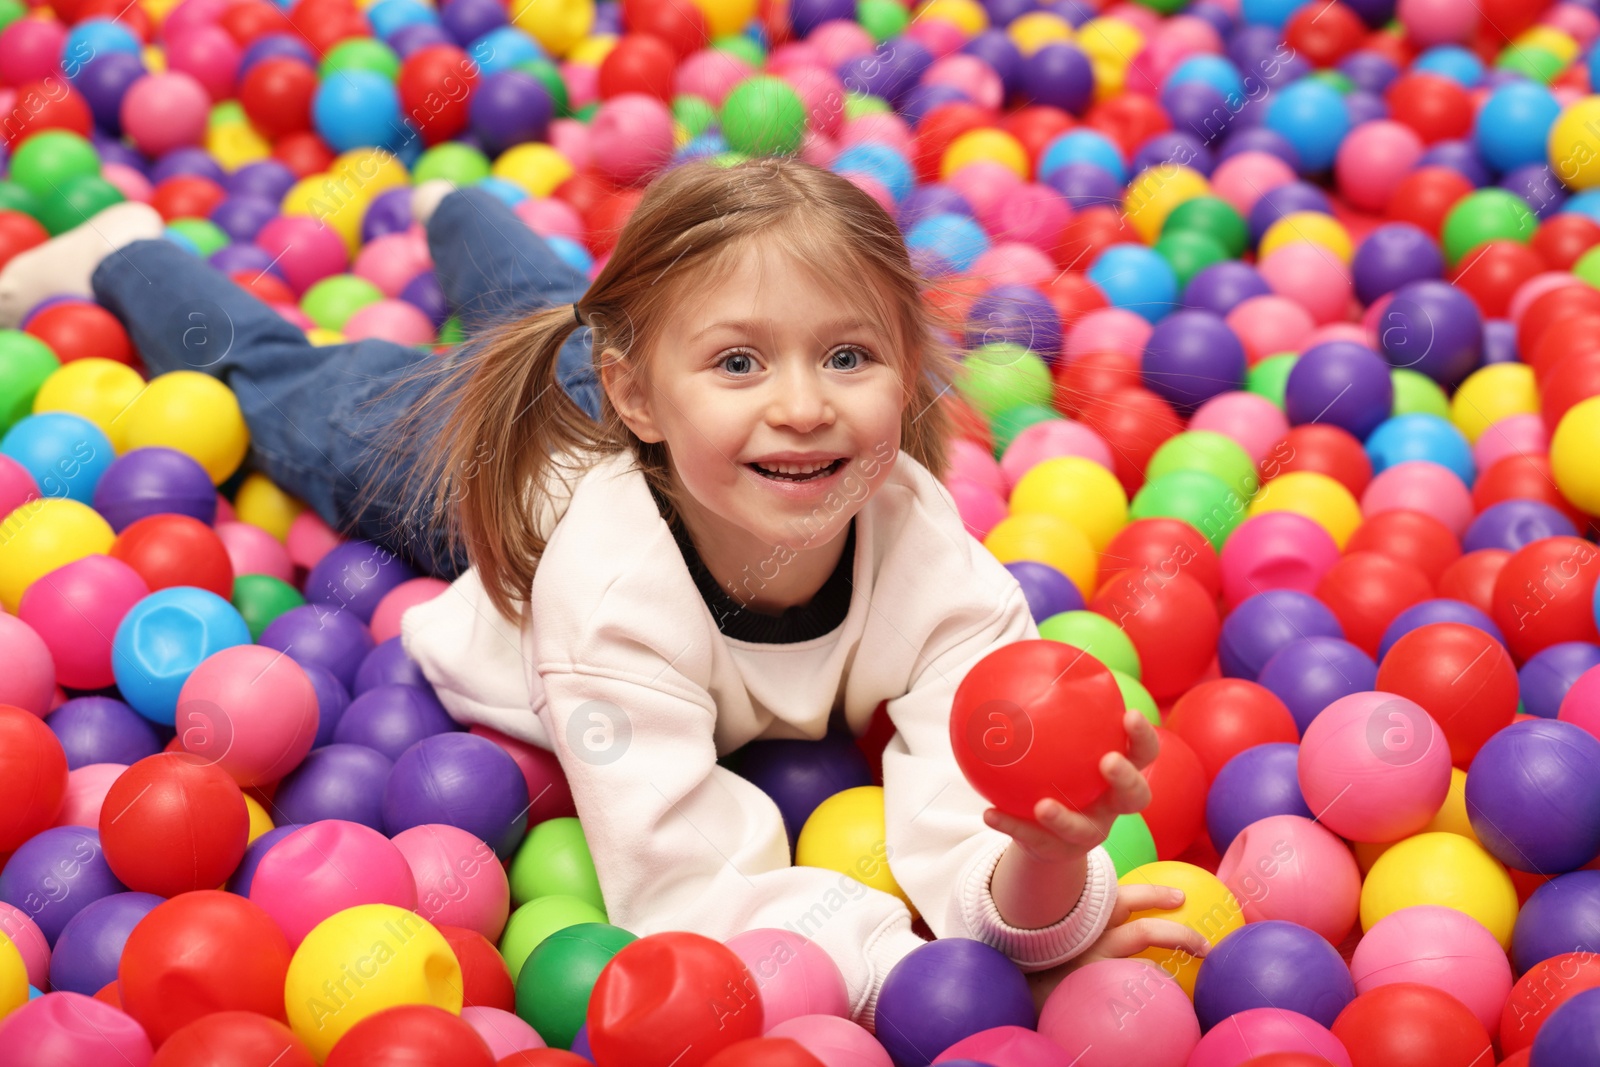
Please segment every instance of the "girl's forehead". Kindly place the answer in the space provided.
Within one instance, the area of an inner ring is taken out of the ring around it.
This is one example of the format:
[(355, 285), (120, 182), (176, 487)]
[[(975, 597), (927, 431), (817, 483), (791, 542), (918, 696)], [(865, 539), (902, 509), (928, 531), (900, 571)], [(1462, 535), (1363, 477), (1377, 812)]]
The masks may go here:
[(676, 327), (694, 334), (717, 322), (728, 321), (782, 328), (790, 324), (856, 321), (866, 328), (886, 335), (892, 331), (889, 302), (883, 299), (876, 281), (841, 259), (821, 265), (780, 241), (758, 244), (752, 241), (731, 247), (702, 266), (699, 285), (687, 285), (683, 300), (674, 300)]

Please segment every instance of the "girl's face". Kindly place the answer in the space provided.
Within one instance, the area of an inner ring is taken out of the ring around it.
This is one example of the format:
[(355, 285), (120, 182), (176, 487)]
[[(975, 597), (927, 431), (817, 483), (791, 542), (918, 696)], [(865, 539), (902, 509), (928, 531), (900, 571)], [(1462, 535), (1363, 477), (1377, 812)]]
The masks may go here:
[(649, 354), (643, 389), (613, 392), (613, 404), (640, 440), (667, 444), (685, 523), (702, 553), (767, 567), (833, 542), (887, 475), (899, 453), (904, 399), (892, 324), (873, 321), (863, 309), (844, 306), (786, 252), (750, 245), (739, 251), (728, 278), (701, 300), (674, 312)]

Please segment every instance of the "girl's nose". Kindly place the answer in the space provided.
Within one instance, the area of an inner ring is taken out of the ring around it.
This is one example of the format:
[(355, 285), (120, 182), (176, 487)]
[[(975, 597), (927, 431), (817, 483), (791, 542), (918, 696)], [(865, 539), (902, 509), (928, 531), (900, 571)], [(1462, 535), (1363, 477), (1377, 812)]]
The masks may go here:
[(807, 432), (830, 422), (833, 417), (832, 405), (820, 373), (814, 368), (800, 366), (776, 378), (773, 383), (773, 392), (768, 409), (769, 424), (789, 426), (801, 432)]

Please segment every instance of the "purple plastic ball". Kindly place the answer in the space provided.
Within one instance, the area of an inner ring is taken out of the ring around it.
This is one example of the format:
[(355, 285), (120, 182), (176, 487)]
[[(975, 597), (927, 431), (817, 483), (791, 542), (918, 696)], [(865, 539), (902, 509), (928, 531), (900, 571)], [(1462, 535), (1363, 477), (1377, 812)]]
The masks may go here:
[(1582, 867), (1600, 854), (1600, 740), (1579, 726), (1563, 721), (1538, 719), (1516, 722), (1496, 732), (1479, 750), (1468, 769), (1465, 796), (1468, 817), (1482, 845), (1505, 865), (1524, 872), (1563, 873)]
[(1362, 441), (1390, 415), (1394, 399), (1391, 369), (1382, 357), (1366, 346), (1352, 341), (1331, 341), (1316, 345), (1304, 352), (1294, 364), (1287, 378), (1285, 394), (1285, 409), (1290, 424), (1294, 426), (1320, 422), (1338, 426)]
[(1044, 178), (1043, 183), (1061, 194), (1074, 211), (1082, 211), (1092, 207), (1104, 205), (1118, 206), (1122, 201), (1123, 188), (1114, 175), (1101, 167), (1089, 162), (1076, 162), (1057, 168)]
[(1463, 553), (1488, 548), (1502, 548), (1513, 552), (1534, 541), (1556, 536), (1573, 537), (1579, 534), (1571, 520), (1555, 507), (1541, 501), (1525, 499), (1512, 499), (1495, 504), (1485, 509), (1476, 516), (1463, 536), (1462, 545)]
[(1215, 165), (1212, 153), (1199, 138), (1187, 133), (1168, 131), (1154, 136), (1145, 141), (1136, 152), (1131, 163), (1130, 170), (1135, 173), (1153, 167), (1168, 164), (1186, 167), (1209, 177)]
[(445, 295), (434, 271), (425, 270), (412, 279), (401, 291), (399, 298), (424, 312), (437, 330), (449, 318), (450, 310)]
[(874, 784), (872, 773), (862, 752), (848, 734), (830, 733), (819, 740), (785, 739), (752, 742), (740, 750), (736, 773), (761, 788), (780, 808), (792, 852), (805, 821), (822, 801), (844, 790)]
[(1437, 244), (1425, 231), (1409, 223), (1392, 223), (1375, 228), (1359, 246), (1352, 260), (1351, 271), (1356, 294), (1363, 303), (1369, 304), (1381, 296), (1412, 282), (1443, 278), (1445, 266), (1443, 255)]
[(1554, 1010), (1541, 1026), (1532, 1045), (1529, 1067), (1564, 1067), (1595, 1062), (1595, 1050), (1600, 1048), (1600, 989), (1588, 989), (1573, 996)]
[(335, 743), (362, 745), (380, 752), (391, 760), (396, 760), (413, 744), (425, 738), (459, 729), (432, 691), (408, 685), (380, 685), (354, 698), (344, 712), (334, 734)]
[(1566, 202), (1570, 194), (1559, 178), (1555, 176), (1547, 164), (1533, 163), (1515, 169), (1505, 175), (1499, 183), (1501, 188), (1514, 193), (1527, 202), (1539, 219), (1543, 220), (1557, 213)]
[(170, 178), (178, 176), (194, 176), (207, 179), (220, 185), (226, 177), (221, 165), (204, 149), (199, 147), (179, 147), (166, 152), (150, 168), (149, 179), (155, 186)]
[(1053, 566), (1033, 561), (1018, 561), (1004, 565), (1022, 587), (1036, 624), (1057, 614), (1084, 609), (1085, 604), (1082, 594), (1074, 583)]
[(120, 110), (122, 99), (132, 84), (148, 72), (139, 56), (124, 52), (108, 52), (93, 59), (83, 66), (72, 84), (88, 105), (95, 125), (113, 135), (121, 135)]
[(1006, 27), (1017, 18), (1040, 9), (1039, 0), (983, 0), (983, 6), (992, 24)]
[(960, 214), (970, 218), (975, 217), (975, 212), (964, 196), (952, 186), (942, 183), (931, 183), (915, 187), (896, 207), (897, 224), (902, 231), (908, 231), (925, 218), (940, 214)]
[(1156, 324), (1145, 346), (1141, 367), (1142, 379), (1145, 386), (1174, 405), (1181, 413), (1191, 412), (1207, 400), (1219, 394), (1243, 389), (1246, 371), (1246, 358), (1242, 345), (1233, 331), (1221, 317), (1209, 311), (1186, 309), (1171, 313)]
[(332, 743), (336, 728), (350, 701), (350, 693), (334, 674), (325, 667), (315, 664), (300, 664), (312, 684), (317, 696), (319, 711), (318, 729), (312, 747), (319, 748)]
[(516, 70), (500, 71), (481, 80), (470, 102), (470, 120), (473, 131), (484, 143), (490, 154), (498, 154), (518, 144), (544, 138), (555, 108), (548, 91), (538, 79)]
[(369, 623), (379, 602), (395, 587), (419, 576), (409, 565), (387, 550), (371, 542), (354, 540), (342, 543), (331, 550), (310, 570), (303, 592), (309, 603), (329, 605), (346, 610), (364, 623)]
[(361, 231), (363, 243), (370, 242), (378, 237), (407, 230), (412, 224), (410, 201), (412, 190), (408, 185), (389, 189), (374, 197), (363, 216)]
[(358, 696), (381, 685), (406, 685), (432, 690), (430, 685), (415, 662), (405, 652), (399, 636), (381, 642), (363, 660), (356, 675), (354, 692)]
[(508, 23), (507, 7), (499, 0), (450, 0), (440, 8), (440, 21), (458, 45), (464, 48), (487, 33)]
[(165, 902), (164, 898), (150, 893), (124, 892), (102, 897), (80, 910), (63, 928), (52, 949), (49, 968), (50, 987), (53, 991), (70, 992), (91, 996), (118, 978), (118, 967), (124, 946), (135, 925), (157, 906)]
[(1243, 301), (1258, 296), (1271, 294), (1271, 288), (1254, 267), (1238, 260), (1226, 260), (1201, 269), (1191, 279), (1181, 295), (1184, 306), (1225, 316)]
[(903, 97), (898, 112), (914, 128), (930, 111), (942, 105), (958, 102), (971, 102), (971, 97), (957, 86), (939, 83), (933, 84), (924, 83), (912, 87)]
[(984, 943), (954, 936), (930, 942), (912, 950), (892, 968), (881, 986), (877, 1008), (877, 1036), (897, 1067), (928, 1064), (934, 1054), (972, 1035), (996, 1027), (1011, 1025), (1032, 1029), (1037, 1021), (1027, 979), (1002, 952)]
[[(1236, 124), (1226, 136), (1217, 156), (1218, 163), (1246, 151), (1262, 152), (1276, 157), (1298, 172), (1300, 165), (1300, 158), (1297, 150), (1279, 133), (1260, 125)], [(1247, 107), (1240, 114), (1259, 113), (1257, 109)]]
[(1218, 648), (1220, 665), (1225, 676), (1255, 680), (1268, 660), (1288, 644), (1307, 637), (1322, 636), (1344, 638), (1342, 627), (1330, 610), (1313, 596), (1295, 590), (1277, 589), (1260, 593), (1241, 602), (1223, 621)]
[[(1188, 131), (1205, 143), (1214, 143), (1224, 137), (1233, 125), (1236, 112), (1222, 92), (1210, 84), (1197, 81), (1170, 82), (1162, 88), (1159, 99), (1168, 114), (1174, 129)], [(1207, 157), (1209, 165), (1214, 167), (1215, 160), (1208, 151)]]
[(91, 139), (100, 155), (102, 166), (110, 163), (128, 167), (141, 175), (145, 175), (149, 169), (149, 163), (138, 150), (118, 140), (108, 138), (102, 131), (96, 129)]
[(1433, 143), (1420, 158), (1416, 167), (1442, 167), (1456, 171), (1477, 187), (1488, 185), (1493, 177), (1489, 168), (1473, 144), (1464, 140), (1446, 140)]
[(922, 45), (909, 37), (900, 36), (880, 42), (870, 55), (853, 57), (844, 61), (836, 72), (847, 89), (879, 97), (895, 106), (916, 84), (933, 60), (931, 53)]
[(1382, 26), (1393, 18), (1396, 6), (1396, 0), (1345, 0), (1346, 5), (1360, 17), (1369, 28), (1376, 29)]
[(1009, 97), (1021, 92), (1025, 59), (1017, 45), (1005, 30), (992, 26), (971, 37), (960, 49), (961, 53), (974, 56), (990, 67), (1000, 78), (1005, 95)]
[(0, 900), (22, 909), (40, 929), (49, 944), (54, 945), (69, 920), (95, 900), (127, 890), (111, 872), (95, 829), (79, 825), (48, 828), (23, 843), (0, 870)]
[(274, 795), (274, 814), (286, 823), (303, 824), (328, 819), (343, 819), (383, 831), (383, 789), (394, 763), (388, 757), (365, 746), (349, 744), (331, 744), (312, 751), (300, 765), (283, 779)]
[(1501, 631), (1491, 618), (1473, 605), (1456, 599), (1440, 598), (1424, 601), (1402, 611), (1385, 630), (1380, 641), (1378, 660), (1382, 660), (1401, 637), (1423, 626), (1446, 622), (1459, 623), (1483, 630), (1497, 641), (1505, 642)]
[(1345, 100), (1351, 128), (1355, 127), (1367, 122), (1386, 119), (1390, 113), (1389, 107), (1381, 97), (1371, 92), (1356, 90), (1347, 95)]
[(266, 831), (249, 844), (244, 856), (227, 883), (227, 891), (240, 896), (248, 897), (255, 873), (263, 857), (270, 848), (299, 827), (297, 824), (285, 824)]
[(1571, 952), (1600, 953), (1600, 870), (1579, 870), (1559, 875), (1535, 890), (1519, 911), (1513, 930), (1512, 957), (1516, 972), (1521, 974), (1545, 959)]
[(1341, 638), (1319, 636), (1295, 640), (1275, 653), (1261, 669), (1256, 681), (1279, 697), (1288, 708), (1302, 736), (1318, 714), (1336, 700), (1355, 693), (1372, 691), (1376, 686), (1377, 664), (1364, 651)]
[(1203, 1030), (1208, 1030), (1233, 1014), (1252, 1009), (1267, 1007), (1300, 1013), (1328, 1027), (1356, 994), (1352, 973), (1336, 949), (1318, 933), (1291, 921), (1263, 920), (1246, 924), (1216, 944), (1206, 958), (1195, 985), (1194, 1005)]
[(252, 195), (234, 195), (227, 198), (212, 210), (208, 218), (234, 241), (252, 241), (260, 229), (279, 214), (278, 204), (263, 197)]
[(590, 32), (592, 36), (604, 34), (619, 36), (625, 31), (620, 3), (600, 3), (596, 5), (594, 22)]
[(1059, 358), (1062, 336), (1060, 317), (1054, 305), (1042, 294), (1030, 287), (1019, 285), (1002, 285), (989, 290), (975, 300), (969, 310), (964, 330), (966, 347), (973, 348), (999, 341), (1014, 343), (1030, 350), (1051, 364)]
[(1252, 823), (1270, 816), (1284, 814), (1313, 818), (1313, 814), (1305, 801), (1298, 782), (1298, 743), (1280, 742), (1254, 746), (1239, 753), (1225, 763), (1212, 782), (1207, 796), (1205, 813), (1208, 835), (1217, 853), (1223, 854), (1239, 833)]
[(283, 164), (272, 158), (247, 164), (230, 174), (224, 182), (224, 187), (230, 196), (256, 196), (276, 203), (280, 201), (296, 181), (294, 174)]
[(282, 278), (272, 256), (255, 244), (249, 243), (233, 243), (219, 249), (207, 258), (207, 262), (215, 269), (225, 274), (232, 274), (239, 271), (247, 271), (253, 274), (267, 273)]
[(802, 39), (824, 23), (838, 19), (853, 20), (855, 16), (855, 0), (790, 0), (788, 7), (790, 24), (796, 37)]
[(1556, 718), (1561, 704), (1570, 688), (1583, 673), (1600, 664), (1600, 646), (1585, 642), (1564, 642), (1547, 647), (1528, 659), (1519, 670), (1519, 687), (1524, 711), (1528, 714), (1551, 719)]
[(289, 58), (297, 60), (314, 70), (318, 68), (318, 58), (309, 46), (297, 35), (284, 33), (270, 33), (256, 38), (244, 47), (238, 68), (238, 77), (241, 81), (256, 64), (270, 58)]
[(1220, 37), (1225, 38), (1234, 29), (1235, 19), (1229, 10), (1212, 0), (1199, 0), (1186, 9), (1185, 14), (1201, 20), (1212, 27)]
[(1031, 103), (1058, 108), (1080, 117), (1094, 100), (1094, 75), (1088, 58), (1075, 44), (1056, 42), (1042, 47), (1023, 60), (1020, 74), (1021, 90)]
[(62, 746), (70, 770), (97, 763), (131, 765), (139, 760), (160, 752), (165, 745), (153, 724), (121, 700), (104, 696), (83, 696), (66, 701), (43, 719)]
[(157, 514), (172, 513), (189, 516), (209, 525), (215, 521), (217, 494), (209, 475), (193, 458), (177, 450), (161, 447), (146, 447), (132, 450), (114, 460), (107, 468), (95, 488), (92, 501), (95, 509), (117, 533), (140, 519)]
[(1517, 337), (1516, 325), (1508, 320), (1500, 319), (1485, 320), (1483, 327), (1483, 347), (1482, 364), (1487, 365), (1498, 363), (1517, 362), (1520, 358)]
[(1445, 282), (1429, 280), (1410, 283), (1397, 290), (1383, 317), (1380, 339), (1383, 352), (1391, 365), (1424, 374), (1451, 391), (1478, 366), (1482, 349), (1482, 319), (1474, 301), (1461, 290)]
[(424, 48), (439, 45), (455, 46), (455, 41), (446, 29), (436, 23), (420, 22), (403, 26), (393, 32), (384, 42), (403, 60)]
[(1333, 215), (1332, 206), (1325, 192), (1318, 187), (1302, 181), (1295, 181), (1266, 191), (1251, 208), (1248, 219), (1252, 242), (1258, 242), (1268, 229), (1283, 217), (1300, 212), (1310, 211)]
[(573, 1053), (582, 1057), (591, 1063), (595, 1062), (594, 1057), (589, 1045), (586, 1022), (577, 1029), (570, 1049)]
[(355, 676), (361, 662), (374, 646), (370, 632), (364, 622), (352, 612), (315, 604), (306, 604), (288, 610), (273, 620), (262, 633), (258, 643), (283, 652), (302, 666), (313, 664), (326, 667), (348, 691), (353, 685)]
[(1394, 62), (1382, 54), (1371, 50), (1361, 49), (1348, 54), (1338, 63), (1338, 70), (1351, 80), (1355, 87), (1371, 93), (1383, 93), (1399, 75), (1399, 69)]
[(410, 747), (395, 764), (383, 792), (384, 831), (391, 836), (418, 825), (443, 824), (466, 830), (492, 846), (502, 860), (511, 858), (527, 831), (529, 799), (526, 781), (514, 760), (502, 748), (485, 738), (466, 733), (446, 733), (427, 738)]

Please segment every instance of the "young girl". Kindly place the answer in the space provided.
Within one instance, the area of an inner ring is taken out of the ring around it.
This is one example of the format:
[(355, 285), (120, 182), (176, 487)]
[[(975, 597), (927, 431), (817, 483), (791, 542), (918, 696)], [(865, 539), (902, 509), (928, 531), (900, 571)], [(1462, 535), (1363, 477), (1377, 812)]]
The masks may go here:
[[(1019, 584), (965, 529), (940, 481), (948, 423), (939, 400), (954, 366), (919, 294), (922, 285), (891, 216), (845, 178), (794, 160), (758, 160), (731, 167), (689, 162), (656, 179), (622, 231), (610, 260), (588, 288), (493, 198), (467, 190), (446, 195), (427, 225), (442, 283), (453, 301), (486, 310), (485, 293), (520, 315), (459, 356), (443, 360), (367, 341), (336, 352), (309, 348), (292, 326), (165, 241), (126, 241), (125, 219), (106, 220), (74, 253), (107, 255), (89, 279), (98, 298), (126, 321), (152, 372), (185, 365), (176, 319), (151, 304), (213, 301), (231, 323), (233, 348), (203, 366), (232, 384), (249, 419), (257, 465), (333, 523), (445, 569), (463, 550), (471, 565), (446, 594), (406, 613), (403, 642), (457, 720), (485, 724), (556, 752), (570, 784), (612, 923), (641, 935), (679, 928), (722, 939), (752, 928), (783, 927), (817, 941), (841, 967), (855, 1020), (871, 1028), (878, 989), (895, 963), (923, 943), (901, 898), (830, 870), (793, 866), (776, 803), (717, 761), (754, 739), (822, 737), (833, 720), (860, 735), (882, 701), (897, 732), (883, 755), (885, 847), (856, 874), (869, 881), (881, 861), (935, 936), (981, 939), (1035, 974), (1040, 999), (1075, 964), (1159, 945), (1204, 955), (1201, 936), (1164, 919), (1123, 924), (1130, 911), (1177, 906), (1182, 893), (1159, 886), (1122, 889), (1102, 843), (1116, 814), (1143, 809), (1157, 740), (1139, 713), (1129, 712), (1130, 755), (1105, 754), (1106, 799), (1084, 813), (1042, 797), (1030, 822), (994, 811), (961, 776), (948, 739), (951, 698), (968, 669), (999, 646), (1039, 636)], [(591, 327), (598, 410), (580, 410), (583, 377), (571, 354), (581, 323)], [(415, 536), (396, 526), (425, 495), (431, 519)], [(462, 260), (499, 265), (469, 276)], [(386, 463), (369, 463), (381, 431)], [(457, 246), (463, 228), (485, 244)], [(34, 252), (36, 275), (55, 253)]]

